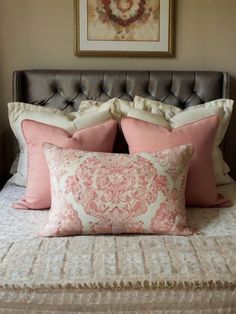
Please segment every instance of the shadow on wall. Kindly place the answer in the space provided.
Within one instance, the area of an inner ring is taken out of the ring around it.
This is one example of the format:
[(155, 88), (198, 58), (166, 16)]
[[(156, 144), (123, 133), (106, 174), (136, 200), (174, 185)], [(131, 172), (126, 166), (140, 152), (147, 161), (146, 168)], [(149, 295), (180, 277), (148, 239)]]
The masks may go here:
[(5, 129), (5, 138), (4, 153), (3, 151), (4, 157), (4, 166), (3, 173), (4, 177), (3, 179), (3, 183), (7, 182), (6, 181), (9, 177), (9, 175), (12, 163), (13, 163), (14, 159), (18, 152), (18, 145), (14, 135), (11, 129), (7, 129), (6, 131)]
[(234, 108), (229, 126), (227, 132), (225, 136), (224, 145), (224, 157), (226, 161), (229, 165), (231, 169), (230, 175), (236, 180), (236, 77), (231, 76), (230, 79), (230, 98), (234, 100)]

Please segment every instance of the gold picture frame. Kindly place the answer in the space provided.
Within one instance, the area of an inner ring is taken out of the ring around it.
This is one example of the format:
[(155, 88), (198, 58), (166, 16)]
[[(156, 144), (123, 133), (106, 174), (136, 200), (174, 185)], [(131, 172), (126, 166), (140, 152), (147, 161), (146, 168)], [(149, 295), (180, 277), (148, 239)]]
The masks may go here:
[(121, 57), (174, 57), (174, 0), (78, 0), (74, 0), (75, 43), (75, 55), (80, 56), (94, 56)]

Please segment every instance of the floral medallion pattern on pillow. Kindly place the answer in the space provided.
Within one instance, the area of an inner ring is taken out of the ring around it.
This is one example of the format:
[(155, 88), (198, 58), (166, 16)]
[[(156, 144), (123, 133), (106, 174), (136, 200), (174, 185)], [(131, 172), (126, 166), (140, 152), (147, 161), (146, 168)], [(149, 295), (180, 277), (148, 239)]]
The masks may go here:
[(52, 198), (52, 206), (50, 210), (48, 222), (39, 235), (44, 236), (60, 236), (82, 234), (105, 234), (138, 233), (168, 234), (185, 235), (193, 234), (193, 230), (187, 225), (185, 206), (185, 187), (188, 164), (192, 154), (192, 145), (185, 145), (170, 149), (153, 153), (144, 153), (131, 155), (87, 152), (70, 149), (62, 149), (50, 144), (43, 144), (50, 171)]

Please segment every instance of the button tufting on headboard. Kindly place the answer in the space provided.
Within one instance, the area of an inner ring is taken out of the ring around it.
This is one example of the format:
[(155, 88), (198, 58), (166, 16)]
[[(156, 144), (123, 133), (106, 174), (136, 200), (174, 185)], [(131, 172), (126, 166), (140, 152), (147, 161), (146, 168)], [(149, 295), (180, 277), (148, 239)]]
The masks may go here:
[(157, 100), (184, 108), (215, 99), (224, 97), (228, 97), (228, 73), (208, 71), (102, 71), (98, 70), (92, 71), (87, 70), (83, 71), (77, 70), (27, 70), (14, 72), (14, 83), (13, 96), (15, 101), (22, 101), (47, 106), (54, 106), (62, 110), (78, 110), (81, 101), (91, 99), (105, 101), (115, 97), (131, 100), (137, 95)]

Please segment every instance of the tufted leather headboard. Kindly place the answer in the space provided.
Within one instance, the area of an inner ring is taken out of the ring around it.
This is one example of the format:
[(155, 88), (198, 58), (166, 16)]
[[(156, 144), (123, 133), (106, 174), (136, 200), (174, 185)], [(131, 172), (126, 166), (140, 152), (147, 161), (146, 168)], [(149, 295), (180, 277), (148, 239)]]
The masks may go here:
[(186, 71), (132, 71), (68, 70), (28, 70), (14, 72), (13, 87), (13, 95), (14, 101), (21, 101), (46, 106), (54, 106), (62, 110), (78, 110), (81, 100), (92, 99), (105, 101), (111, 98), (116, 97), (131, 100), (137, 95), (150, 98), (178, 106), (184, 108), (215, 99), (228, 97), (229, 89), (229, 78), (227, 73), (220, 72)]
[[(128, 100), (133, 100), (134, 96), (137, 95), (161, 101), (170, 104), (175, 105), (183, 109), (187, 107), (220, 98), (229, 98), (229, 78), (228, 74), (223, 72), (202, 71), (113, 71), (89, 70), (25, 70), (14, 72), (13, 79), (13, 100), (45, 106), (55, 107), (61, 110), (70, 111), (78, 110), (81, 100), (92, 99), (105, 101), (111, 98), (116, 97)], [(124, 143), (115, 151), (125, 150)], [(117, 142), (122, 142), (121, 136)]]

